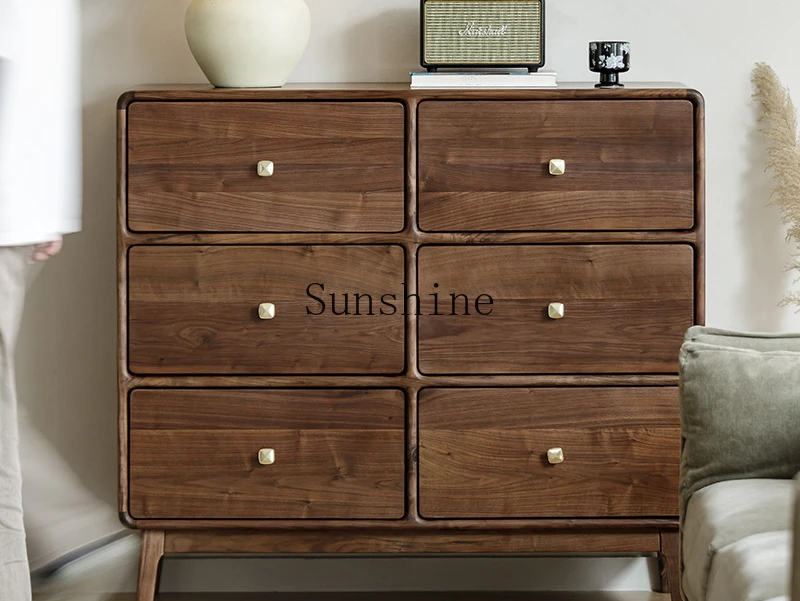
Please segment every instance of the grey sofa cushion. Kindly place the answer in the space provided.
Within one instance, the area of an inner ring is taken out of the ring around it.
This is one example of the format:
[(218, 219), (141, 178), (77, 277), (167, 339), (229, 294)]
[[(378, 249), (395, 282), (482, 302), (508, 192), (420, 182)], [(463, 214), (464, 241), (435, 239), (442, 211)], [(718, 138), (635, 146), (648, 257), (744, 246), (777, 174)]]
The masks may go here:
[(800, 337), (792, 335), (762, 337), (705, 328), (695, 327), (688, 331), (680, 353), (680, 382), (682, 445), (680, 494), (682, 516), (687, 501), (696, 490), (722, 480), (749, 478), (790, 478), (800, 470), (800, 436), (797, 431), (800, 420)]
[(683, 591), (689, 601), (706, 601), (709, 572), (718, 552), (737, 542), (759, 533), (791, 530), (794, 495), (794, 484), (792, 480), (751, 479), (726, 481), (713, 484), (698, 491), (693, 495), (688, 504), (682, 530), (682, 551), (684, 568), (682, 578)]

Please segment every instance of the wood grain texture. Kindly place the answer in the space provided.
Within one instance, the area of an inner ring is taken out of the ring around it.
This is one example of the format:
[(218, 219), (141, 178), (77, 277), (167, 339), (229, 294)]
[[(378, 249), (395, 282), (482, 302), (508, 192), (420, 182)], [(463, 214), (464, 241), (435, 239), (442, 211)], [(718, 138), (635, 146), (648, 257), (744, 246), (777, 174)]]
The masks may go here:
[(277, 233), (273, 234), (257, 233), (204, 233), (188, 234), (124, 232), (124, 238), (129, 246), (148, 244), (201, 245), (260, 244), (392, 244), (414, 243), (423, 244), (584, 244), (611, 243), (670, 243), (697, 244), (699, 236), (697, 231), (668, 231), (570, 232), (424, 232), (412, 228), (396, 234), (379, 234), (371, 233), (351, 234), (329, 233)]
[[(128, 224), (136, 231), (368, 231), (391, 232), (404, 228), (404, 110), (400, 103), (291, 103), (269, 102), (239, 103), (135, 103), (128, 107)], [(273, 177), (258, 177), (256, 165), (263, 159), (276, 164)]]
[(240, 532), (233, 531), (197, 532), (190, 530), (178, 530), (168, 533), (166, 547), (168, 553), (218, 553), (333, 554), (391, 553), (416, 555), (433, 553), (496, 554), (567, 553), (571, 552), (592, 553), (623, 553), (635, 550), (642, 552), (657, 552), (659, 541), (657, 532), (612, 530), (587, 532), (574, 531), (530, 532), (494, 532), (489, 529), (479, 532), (465, 533), (454, 530), (443, 532), (410, 531), (402, 533), (384, 532), (378, 529), (367, 531), (340, 532), (314, 531), (275, 533), (262, 531)]
[(158, 589), (160, 568), (165, 551), (165, 531), (151, 530), (143, 533), (139, 571), (137, 601), (153, 601)]
[(686, 99), (697, 105), (702, 103), (702, 95), (697, 91), (679, 84), (659, 82), (626, 83), (626, 87), (613, 89), (597, 89), (592, 82), (563, 84), (556, 89), (429, 89), (410, 89), (407, 82), (386, 83), (382, 82), (324, 82), (320, 83), (295, 83), (272, 89), (223, 89), (204, 84), (191, 85), (177, 84), (142, 85), (123, 93), (118, 100), (118, 107), (125, 110), (134, 102), (238, 101), (303, 100), (325, 101), (336, 100), (390, 100), (410, 103), (419, 100), (433, 99), (454, 100), (575, 100), (627, 99), (647, 100), (652, 99)]
[[(395, 536), (424, 531), (432, 536), (462, 532), (476, 533), (489, 531), (527, 533), (576, 531), (589, 532), (617, 531), (630, 533), (655, 532), (661, 529), (678, 529), (678, 518), (629, 517), (597, 518), (528, 518), (499, 520), (494, 518), (480, 519), (443, 519), (427, 520), (418, 516), (415, 504), (413, 513), (397, 520), (346, 519), (328, 520), (286, 519), (277, 520), (243, 519), (237, 520), (215, 519), (196, 519), (190, 521), (192, 530), (209, 534), (225, 530), (245, 534), (249, 531), (269, 531), (274, 533), (321, 532), (343, 534), (357, 532), (390, 532)], [(144, 530), (153, 529), (171, 531), (187, 529), (187, 521), (171, 519), (135, 520), (134, 527)]]
[(413, 390), (425, 386), (440, 386), (467, 387), (482, 386), (524, 387), (537, 386), (677, 386), (679, 375), (648, 375), (644, 374), (624, 375), (613, 374), (603, 375), (443, 375), (429, 376), (410, 373), (400, 376), (261, 376), (126, 376), (125, 387), (129, 389), (145, 387), (163, 387), (167, 388), (184, 387), (252, 387), (256, 388), (301, 386), (318, 387), (400, 387)]
[[(419, 107), (419, 221), (421, 229), (436, 231), (479, 230), (645, 230), (692, 228), (694, 216), (694, 163), (695, 135), (692, 103), (685, 101), (600, 100), (596, 101), (526, 101), (510, 102), (480, 101), (422, 102)], [(566, 160), (566, 173), (561, 176), (549, 175), (549, 161), (556, 158)]]
[(696, 289), (696, 324), (701, 325), (706, 325), (706, 254), (705, 250), (706, 232), (706, 160), (705, 137), (705, 108), (703, 98), (699, 95), (693, 100), (696, 136), (695, 171), (695, 230), (697, 237), (695, 244), (695, 271), (697, 280)]
[[(316, 519), (397, 519), (404, 515), (404, 394), (397, 390), (270, 390), (134, 390), (130, 398), (130, 505), (133, 518)], [(275, 464), (260, 465), (257, 458), (261, 447), (275, 450)]]
[[(398, 246), (382, 246), (180, 247), (138, 246), (130, 249), (128, 267), (128, 355), (130, 371), (141, 374), (352, 374), (401, 373), (405, 367), (402, 303), (394, 315), (380, 315), (381, 295), (394, 293), (401, 300), (404, 269), (404, 250)], [(276, 318), (262, 321), (257, 314), (258, 304), (267, 302), (276, 305)], [(306, 294), (310, 284), (322, 284), (311, 290), (327, 302), (324, 313), (321, 305)], [(369, 299), (363, 295), (357, 308), (355, 294), (371, 295), (374, 315), (369, 315)], [(349, 315), (334, 315), (345, 311), (345, 293)], [(329, 299), (335, 293), (338, 307)]]
[[(540, 592), (428, 592), (422, 591), (398, 592), (376, 591), (378, 592), (312, 593), (167, 593), (156, 595), (155, 601), (669, 601), (669, 595), (645, 591)], [(108, 601), (135, 601), (135, 595), (121, 593), (110, 597)], [(34, 601), (57, 601), (50, 597), (42, 596), (34, 596)]]
[[(677, 516), (680, 439), (677, 388), (478, 389), (425, 389), (420, 392), (419, 409), (420, 514), (426, 518), (493, 518)], [(547, 459), (547, 450), (562, 447), (565, 462), (551, 466)]]
[[(694, 252), (686, 245), (578, 245), (574, 246), (426, 246), (419, 250), (418, 267), (422, 314), (419, 318), (419, 367), (426, 374), (456, 373), (677, 373), (677, 355), (686, 329), (694, 323)], [(564, 319), (549, 319), (547, 309), (552, 302), (563, 303), (567, 308)], [(480, 295), (490, 295), (494, 304), (481, 306), (482, 316), (473, 305)], [(453, 298), (452, 294), (468, 296), (470, 315), (466, 315), (463, 297)], [(435, 315), (434, 292), (439, 294), (439, 316)]]
[(117, 344), (116, 350), (117, 368), (117, 386), (118, 390), (117, 405), (118, 420), (117, 429), (118, 455), (118, 485), (117, 504), (121, 521), (128, 512), (128, 484), (127, 461), (128, 454), (127, 395), (127, 352), (126, 343), (128, 331), (127, 326), (127, 242), (126, 237), (127, 151), (127, 111), (118, 108), (116, 113), (117, 125), (117, 195), (116, 250), (116, 286), (117, 290), (116, 307), (116, 322)]
[(661, 572), (662, 592), (670, 594), (671, 601), (682, 601), (681, 586), (681, 575), (680, 562), (681, 558), (680, 549), (680, 533), (676, 530), (662, 530), (660, 534), (661, 540), (661, 548), (659, 552), (659, 558), (661, 566)]

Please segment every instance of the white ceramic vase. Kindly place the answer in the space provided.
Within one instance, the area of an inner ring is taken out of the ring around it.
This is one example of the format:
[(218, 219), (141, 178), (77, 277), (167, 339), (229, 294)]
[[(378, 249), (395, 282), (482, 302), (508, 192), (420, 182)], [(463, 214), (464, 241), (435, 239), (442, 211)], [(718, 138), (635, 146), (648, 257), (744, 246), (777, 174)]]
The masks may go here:
[(310, 36), (310, 11), (304, 0), (192, 0), (185, 15), (185, 30), (188, 43), (196, 61), (210, 82), (217, 87), (280, 87), (286, 82), (305, 51)]

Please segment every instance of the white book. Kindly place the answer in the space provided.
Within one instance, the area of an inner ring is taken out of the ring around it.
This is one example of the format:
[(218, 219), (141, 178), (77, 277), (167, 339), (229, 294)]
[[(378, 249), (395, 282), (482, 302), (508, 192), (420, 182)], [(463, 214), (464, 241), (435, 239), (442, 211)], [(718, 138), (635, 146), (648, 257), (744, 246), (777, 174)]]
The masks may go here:
[(417, 71), (411, 73), (411, 88), (427, 88), (431, 89), (444, 88), (528, 88), (557, 87), (556, 72), (552, 71), (541, 71), (532, 73), (524, 72), (437, 72)]

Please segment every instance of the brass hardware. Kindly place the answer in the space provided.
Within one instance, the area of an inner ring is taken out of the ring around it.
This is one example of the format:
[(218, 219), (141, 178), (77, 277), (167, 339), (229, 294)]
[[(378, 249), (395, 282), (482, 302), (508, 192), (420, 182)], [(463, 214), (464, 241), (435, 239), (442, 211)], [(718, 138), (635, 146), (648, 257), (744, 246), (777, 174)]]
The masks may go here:
[(562, 448), (552, 448), (547, 451), (547, 459), (550, 464), (558, 464), (564, 462), (564, 454)]
[(258, 314), (260, 319), (265, 320), (269, 320), (274, 318), (276, 313), (276, 306), (272, 303), (261, 303), (258, 308)]
[(566, 170), (566, 164), (565, 160), (561, 159), (551, 159), (549, 163), (549, 173), (554, 176), (564, 175)]
[(262, 465), (271, 465), (275, 463), (275, 450), (271, 448), (263, 448), (258, 451), (258, 462)]
[(260, 177), (269, 177), (273, 176), (274, 172), (274, 163), (268, 160), (264, 160), (258, 162), (257, 168), (257, 172)]
[(564, 318), (565, 314), (565, 307), (563, 303), (551, 303), (548, 307), (548, 316), (552, 319), (560, 319)]

